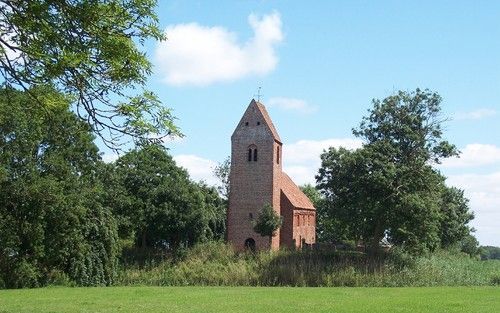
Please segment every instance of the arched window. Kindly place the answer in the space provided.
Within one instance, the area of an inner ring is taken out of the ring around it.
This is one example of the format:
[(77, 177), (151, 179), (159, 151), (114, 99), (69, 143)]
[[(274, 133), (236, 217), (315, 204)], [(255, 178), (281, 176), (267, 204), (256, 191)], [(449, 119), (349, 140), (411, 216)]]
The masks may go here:
[(257, 161), (257, 146), (253, 144), (252, 144), (248, 146), (248, 153), (247, 158), (248, 162), (255, 161)]

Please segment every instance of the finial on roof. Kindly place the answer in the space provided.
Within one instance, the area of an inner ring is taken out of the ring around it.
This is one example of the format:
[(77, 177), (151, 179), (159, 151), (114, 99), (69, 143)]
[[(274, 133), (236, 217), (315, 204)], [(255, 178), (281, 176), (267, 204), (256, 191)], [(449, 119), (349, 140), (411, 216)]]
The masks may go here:
[(261, 88), (259, 85), (258, 90), (256, 95), (253, 95), (257, 97), (257, 102), (260, 102), (260, 97), (264, 95), (261, 94), (261, 90), (262, 86)]

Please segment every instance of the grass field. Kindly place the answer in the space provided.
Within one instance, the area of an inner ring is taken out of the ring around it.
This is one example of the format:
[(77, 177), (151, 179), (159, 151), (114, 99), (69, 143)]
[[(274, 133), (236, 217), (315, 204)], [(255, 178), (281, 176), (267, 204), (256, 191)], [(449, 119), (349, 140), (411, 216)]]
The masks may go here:
[(0, 290), (0, 313), (11, 313), (35, 312), (39, 313), (72, 312), (243, 312), (451, 312), (500, 312), (500, 287), (433, 287), (411, 288), (302, 288), (260, 287), (109, 287), (107, 288), (54, 288), (11, 290)]

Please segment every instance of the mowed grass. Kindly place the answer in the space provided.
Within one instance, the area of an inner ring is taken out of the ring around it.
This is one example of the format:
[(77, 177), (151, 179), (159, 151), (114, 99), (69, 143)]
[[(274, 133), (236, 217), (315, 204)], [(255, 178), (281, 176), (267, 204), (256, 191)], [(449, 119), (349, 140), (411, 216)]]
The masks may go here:
[(500, 287), (423, 287), (401, 288), (298, 288), (276, 287), (106, 287), (104, 288), (49, 288), (0, 291), (0, 313), (10, 313), (37, 312), (41, 313), (58, 312), (233, 312), (411, 312), (500, 312)]

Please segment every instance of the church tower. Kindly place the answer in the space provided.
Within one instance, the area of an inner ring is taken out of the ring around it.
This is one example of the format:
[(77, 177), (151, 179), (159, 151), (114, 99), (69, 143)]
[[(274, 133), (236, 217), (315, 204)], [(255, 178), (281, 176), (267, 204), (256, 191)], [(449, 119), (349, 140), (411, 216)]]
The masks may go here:
[[(252, 99), (231, 137), (231, 161), (229, 206), (227, 214), (227, 238), (236, 250), (253, 249), (262, 250), (271, 249), (275, 250), (284, 245), (290, 248), (301, 247), (305, 244), (313, 244), (315, 240), (315, 209), (310, 201), (282, 170), (282, 142), (263, 104)], [(271, 205), (278, 215), (282, 216), (283, 224), (269, 243), (269, 238), (254, 232), (253, 225), (261, 210), (267, 204)]]
[[(264, 106), (259, 102), (252, 100), (231, 137), (231, 158), (230, 191), (228, 217), (228, 241), (232, 243), (238, 251), (246, 247), (261, 249), (270, 249), (268, 237), (263, 237), (253, 231), (253, 222), (265, 204), (269, 204), (280, 214), (279, 208), (280, 200), (279, 182), (281, 170), (281, 140)], [(275, 249), (279, 248), (279, 233), (272, 238), (271, 248)]]

